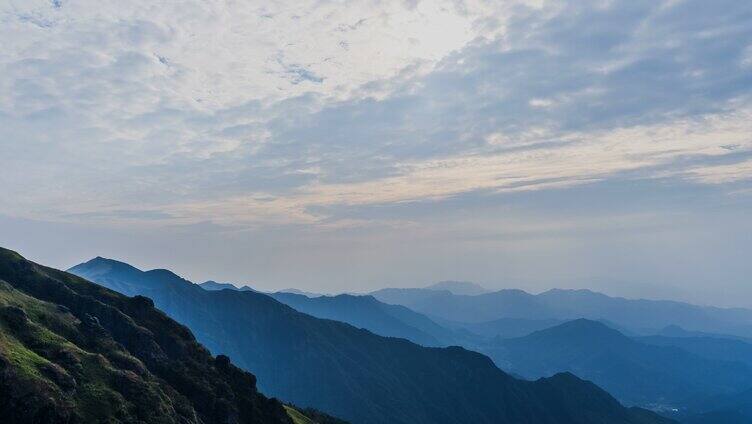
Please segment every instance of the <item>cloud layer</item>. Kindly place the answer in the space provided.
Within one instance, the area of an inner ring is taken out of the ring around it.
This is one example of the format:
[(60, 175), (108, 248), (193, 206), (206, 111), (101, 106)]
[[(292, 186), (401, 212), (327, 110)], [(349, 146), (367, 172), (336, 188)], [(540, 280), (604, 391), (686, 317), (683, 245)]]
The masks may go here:
[[(752, 183), (752, 4), (736, 1), (705, 2), (700, 0), (527, 2), (278, 2), (271, 6), (261, 2), (200, 1), (169, 3), (61, 1), (0, 1), (0, 38), (11, 41), (0, 49), (0, 191), (0, 214), (18, 219), (141, 229), (213, 225), (240, 233), (278, 229), (312, 237), (334, 237), (342, 231), (364, 240), (385, 229), (419, 237), (449, 237), (425, 205), (468, 211), (453, 233), (460, 239), (473, 232), (462, 225), (469, 219), (478, 229), (498, 225), (473, 198), (500, 207), (522, 192), (575, 193), (580, 187), (632, 183), (656, 188), (669, 184), (701, 198), (710, 189), (730, 199), (747, 199)], [(616, 210), (603, 216), (578, 219), (577, 228), (596, 227)], [(548, 224), (514, 219), (503, 225), (549, 228)], [(667, 210), (639, 210), (640, 223)], [(547, 215), (533, 198), (524, 209)], [(746, 200), (733, 200), (729, 211), (746, 206)], [(605, 196), (595, 188), (591, 196)]]

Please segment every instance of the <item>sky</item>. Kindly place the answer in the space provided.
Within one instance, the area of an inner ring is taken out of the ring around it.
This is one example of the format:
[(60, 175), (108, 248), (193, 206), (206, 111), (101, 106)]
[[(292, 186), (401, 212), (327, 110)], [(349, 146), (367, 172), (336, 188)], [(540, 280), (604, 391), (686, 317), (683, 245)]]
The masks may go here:
[(752, 307), (752, 62), (752, 2), (719, 0), (425, 1), (277, 1), (188, 0), (179, 2), (84, 0), (0, 0), (0, 244), (48, 265), (65, 269), (98, 255), (123, 260), (143, 269), (168, 268), (196, 282), (212, 279), (269, 290), (291, 287), (318, 292), (365, 292), (383, 287), (416, 287), (442, 280), (472, 280), (492, 289), (515, 288), (536, 292), (555, 287), (588, 288), (619, 296), (675, 299), (704, 304)]

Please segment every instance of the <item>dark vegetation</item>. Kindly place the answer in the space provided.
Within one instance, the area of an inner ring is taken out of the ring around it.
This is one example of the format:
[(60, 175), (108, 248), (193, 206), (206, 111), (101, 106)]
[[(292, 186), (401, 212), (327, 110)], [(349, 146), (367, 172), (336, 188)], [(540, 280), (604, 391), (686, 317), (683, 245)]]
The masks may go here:
[(8, 250), (0, 249), (0, 422), (13, 424), (98, 423), (292, 423), (279, 401), (265, 397), (256, 390), (256, 381), (253, 375), (234, 366), (226, 356), (212, 357), (204, 347), (197, 343), (190, 331), (153, 307), (152, 300), (139, 296), (129, 298), (70, 274), (35, 264)]
[(351, 424), (346, 421), (329, 415), (316, 409), (308, 407), (309, 408), (302, 408), (292, 405), (287, 408), (292, 408), (300, 413), (304, 417), (300, 420), (305, 423), (308, 422), (316, 424)]

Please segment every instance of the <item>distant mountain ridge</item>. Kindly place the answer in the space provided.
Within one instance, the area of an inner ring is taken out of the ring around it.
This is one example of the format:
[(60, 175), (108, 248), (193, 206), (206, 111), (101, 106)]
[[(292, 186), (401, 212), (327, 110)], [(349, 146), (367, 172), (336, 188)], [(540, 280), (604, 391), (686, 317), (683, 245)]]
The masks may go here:
[(752, 338), (727, 334), (722, 334), (710, 332), (696, 331), (685, 330), (684, 328), (676, 325), (669, 325), (658, 331), (653, 335), (677, 338), (694, 338), (703, 337), (727, 339), (735, 339), (747, 342), (748, 343), (752, 343)]
[(646, 344), (658, 346), (669, 346), (678, 348), (704, 358), (733, 362), (743, 363), (752, 368), (752, 342), (743, 339), (727, 338), (716, 336), (686, 337), (671, 337), (656, 335), (652, 336), (647, 336), (635, 337), (634, 340)]
[[(238, 286), (232, 283), (221, 283), (211, 280), (202, 283), (196, 284), (200, 287), (206, 290), (222, 290), (229, 289), (227, 290), (246, 291), (251, 291), (260, 292), (247, 285), (242, 286)], [(290, 293), (302, 295), (309, 297), (317, 297), (322, 295), (317, 293), (307, 292), (292, 288), (279, 290), (278, 293)]]
[(248, 291), (256, 291), (248, 286), (239, 287), (231, 283), (219, 283), (215, 281), (210, 280), (203, 283), (197, 285), (206, 290), (222, 290), (227, 289), (231, 290)]
[(438, 320), (438, 323), (445, 327), (457, 330), (464, 330), (474, 335), (489, 339), (498, 338), (508, 338), (521, 337), (537, 331), (552, 327), (563, 323), (566, 320), (547, 319), (501, 318), (492, 321), (473, 323), (463, 323), (444, 320)]
[(347, 323), (359, 328), (364, 328), (376, 334), (389, 337), (400, 337), (424, 346), (447, 346), (455, 343), (455, 338), (451, 331), (444, 328), (422, 315), (402, 306), (385, 304), (370, 296), (344, 295), (311, 297), (290, 293), (281, 292), (269, 294), (275, 299), (299, 311), (318, 318), (331, 319)]
[(187, 325), (215, 352), (224, 352), (244, 367), (257, 373), (259, 386), (265, 391), (303, 406), (314, 406), (351, 420), (357, 424), (452, 424), (470, 422), (479, 424), (528, 423), (587, 424), (591, 423), (638, 424), (661, 423), (670, 421), (644, 410), (624, 408), (609, 395), (592, 384), (566, 373), (533, 382), (516, 380), (495, 367), (488, 357), (460, 348), (424, 348), (402, 339), (381, 337), (340, 322), (316, 318), (299, 312), (263, 294), (228, 290), (206, 291), (172, 273), (141, 272), (125, 264), (102, 264), (102, 259), (75, 266), (72, 271), (103, 284), (131, 289), (129, 293), (149, 296), (169, 314)]
[(503, 368), (529, 378), (543, 377), (559, 372), (568, 371), (594, 382), (628, 404), (646, 405), (660, 401), (670, 405), (685, 407), (691, 406), (693, 399), (717, 395), (729, 395), (752, 387), (752, 369), (747, 362), (733, 361), (717, 356), (702, 356), (669, 343), (655, 344), (642, 343), (641, 338), (630, 338), (599, 322), (579, 318), (523, 337), (496, 341), (491, 349), (484, 350)]
[(667, 326), (676, 325), (696, 331), (728, 334), (745, 337), (752, 337), (752, 310), (739, 308), (720, 308), (699, 306), (680, 302), (618, 298), (586, 290), (571, 290), (553, 289), (536, 295), (520, 290), (509, 289), (472, 296), (456, 295), (446, 290), (442, 291), (422, 289), (400, 289), (388, 288), (369, 293), (384, 303), (402, 305), (427, 316), (455, 322), (476, 323), (487, 322), (506, 318), (539, 320), (543, 319), (566, 320), (585, 318), (593, 320), (606, 320), (623, 327), (638, 331), (656, 331)]
[(477, 295), (491, 292), (489, 290), (473, 282), (459, 281), (443, 281), (427, 286), (426, 289), (433, 290), (445, 290), (457, 295)]
[(298, 289), (294, 288), (288, 288), (286, 289), (278, 290), (277, 293), (288, 293), (302, 295), (308, 297), (317, 297), (324, 296), (324, 294), (315, 292), (311, 292)]
[(719, 396), (702, 400), (698, 404), (687, 411), (683, 414), (681, 422), (685, 424), (747, 424), (752, 423), (752, 388), (732, 395)]

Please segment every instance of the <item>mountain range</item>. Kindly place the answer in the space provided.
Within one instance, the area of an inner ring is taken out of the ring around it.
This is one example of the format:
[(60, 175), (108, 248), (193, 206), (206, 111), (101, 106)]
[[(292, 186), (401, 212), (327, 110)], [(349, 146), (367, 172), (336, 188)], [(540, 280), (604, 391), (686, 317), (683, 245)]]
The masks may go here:
[(497, 340), (483, 352), (490, 355), (499, 366), (524, 377), (533, 379), (567, 371), (594, 382), (628, 404), (663, 406), (687, 409), (697, 398), (734, 394), (752, 387), (752, 368), (749, 364), (749, 350), (752, 346), (740, 342), (735, 351), (725, 350), (726, 344), (738, 342), (718, 339), (718, 345), (714, 348), (707, 348), (705, 352), (690, 340), (672, 340), (649, 338), (630, 338), (600, 322), (583, 319), (578, 319), (527, 335), (523, 337)]
[[(661, 334), (676, 334), (684, 337), (626, 335), (610, 322), (581, 319), (569, 321), (504, 318), (486, 323), (453, 323), (445, 321), (439, 325), (427, 317), (403, 307), (385, 304), (370, 296), (345, 295), (311, 298), (303, 296), (277, 293), (271, 296), (297, 310), (322, 318), (335, 319), (385, 336), (404, 337), (420, 344), (434, 343), (435, 339), (426, 340), (426, 335), (410, 325), (416, 321), (429, 333), (443, 336), (444, 343), (454, 343), (489, 355), (500, 368), (514, 375), (526, 378), (537, 378), (567, 371), (592, 381), (627, 403), (648, 406), (668, 411), (693, 408), (702, 404), (699, 399), (733, 394), (751, 387), (752, 344), (738, 338), (686, 331), (674, 326), (662, 330)], [(408, 319), (392, 311), (407, 312)]]
[[(489, 355), (500, 368), (514, 375), (532, 379), (567, 371), (594, 382), (628, 404), (648, 406), (670, 412), (675, 409), (685, 411), (703, 404), (698, 399), (734, 394), (752, 386), (752, 345), (742, 340), (718, 335), (695, 337), (692, 332), (670, 329), (673, 334), (684, 334), (686, 337), (647, 336), (637, 337), (623, 334), (610, 323), (583, 319), (568, 321), (505, 318), (487, 323), (463, 324), (443, 322), (441, 326), (423, 315), (402, 307), (382, 303), (369, 296), (346, 295), (312, 298), (286, 294), (271, 294), (278, 300), (300, 311), (319, 317), (339, 320), (387, 336), (403, 336), (418, 343), (426, 343), (405, 329), (414, 329), (397, 314), (388, 314), (392, 308), (410, 311), (410, 317), (419, 317), (420, 322), (429, 322), (433, 333), (443, 334), (447, 340)], [(473, 329), (470, 335), (461, 329)]]
[(340, 321), (359, 328), (363, 328), (381, 336), (403, 338), (424, 346), (448, 346), (456, 343), (456, 338), (453, 332), (437, 324), (425, 316), (400, 305), (390, 305), (380, 302), (371, 296), (344, 295), (311, 297), (291, 293), (279, 292), (269, 294), (275, 299), (299, 311), (315, 317)]
[(570, 290), (554, 289), (538, 294), (531, 294), (521, 290), (511, 289), (476, 295), (457, 295), (447, 290), (387, 288), (372, 292), (372, 296), (385, 303), (405, 306), (439, 321), (443, 320), (464, 323), (482, 323), (506, 318), (532, 320), (568, 320), (580, 318), (595, 320), (605, 320), (615, 325), (637, 333), (653, 333), (665, 327), (674, 325), (700, 332), (719, 333), (743, 337), (752, 337), (752, 310), (740, 308), (720, 308), (694, 305), (675, 301), (632, 299), (613, 297), (587, 290)]
[(442, 281), (425, 287), (425, 289), (431, 290), (448, 291), (456, 295), (476, 295), (488, 293), (491, 291), (473, 282), (461, 281), (454, 281), (448, 280), (446, 281)]
[(226, 355), (245, 369), (251, 370), (257, 375), (259, 388), (266, 393), (304, 407), (312, 406), (357, 423), (636, 423), (658, 423), (671, 421), (643, 409), (623, 407), (605, 391), (566, 372), (533, 381), (518, 380), (498, 369), (488, 357), (459, 347), (439, 348), (423, 347), (401, 338), (383, 337), (338, 321), (317, 318), (298, 311), (264, 294), (248, 291), (229, 290), (207, 291), (165, 270), (141, 271), (122, 262), (97, 258), (72, 268), (71, 272), (108, 287), (119, 287), (128, 295), (148, 296), (170, 316), (188, 326), (213, 353)]
[[(453, 343), (490, 355), (499, 367), (516, 376), (536, 378), (568, 371), (594, 382), (627, 403), (653, 407), (675, 416), (685, 416), (691, 411), (708, 409), (713, 402), (703, 400), (733, 395), (751, 387), (750, 366), (752, 359), (752, 344), (739, 337), (684, 330), (673, 324), (658, 332), (671, 335), (638, 336), (608, 321), (505, 318), (482, 323), (459, 323), (428, 317), (403, 307), (383, 303), (370, 296), (343, 295), (311, 298), (286, 294), (271, 294), (278, 300), (300, 311), (319, 317), (340, 320), (385, 336), (405, 337), (419, 344), (432, 344), (434, 340), (426, 341), (424, 333), (417, 337), (405, 328), (415, 331), (412, 322), (429, 323), (428, 333), (443, 335), (444, 344)], [(408, 311), (411, 320), (404, 320), (400, 314), (389, 313), (394, 310)], [(696, 416), (710, 419), (715, 415), (704, 413)]]
[(211, 280), (204, 282), (197, 285), (206, 290), (221, 290), (228, 289), (232, 290), (249, 291), (254, 291), (253, 289), (247, 286), (238, 287), (230, 283), (221, 283)]
[(472, 335), (468, 338), (477, 340), (479, 339), (510, 338), (525, 336), (533, 332), (545, 329), (566, 322), (566, 320), (554, 319), (536, 319), (514, 318), (501, 318), (490, 321), (482, 322), (457, 322), (434, 317), (433, 320), (444, 327), (468, 335)]
[(747, 341), (743, 339), (726, 338), (719, 336), (709, 336), (671, 337), (656, 335), (633, 338), (637, 341), (647, 344), (659, 346), (668, 346), (675, 347), (694, 354), (701, 357), (718, 360), (743, 363), (752, 368), (752, 341)]
[(682, 413), (680, 417), (683, 424), (748, 424), (752, 422), (752, 388), (732, 395), (724, 395), (707, 398), (699, 400), (695, 405)]

